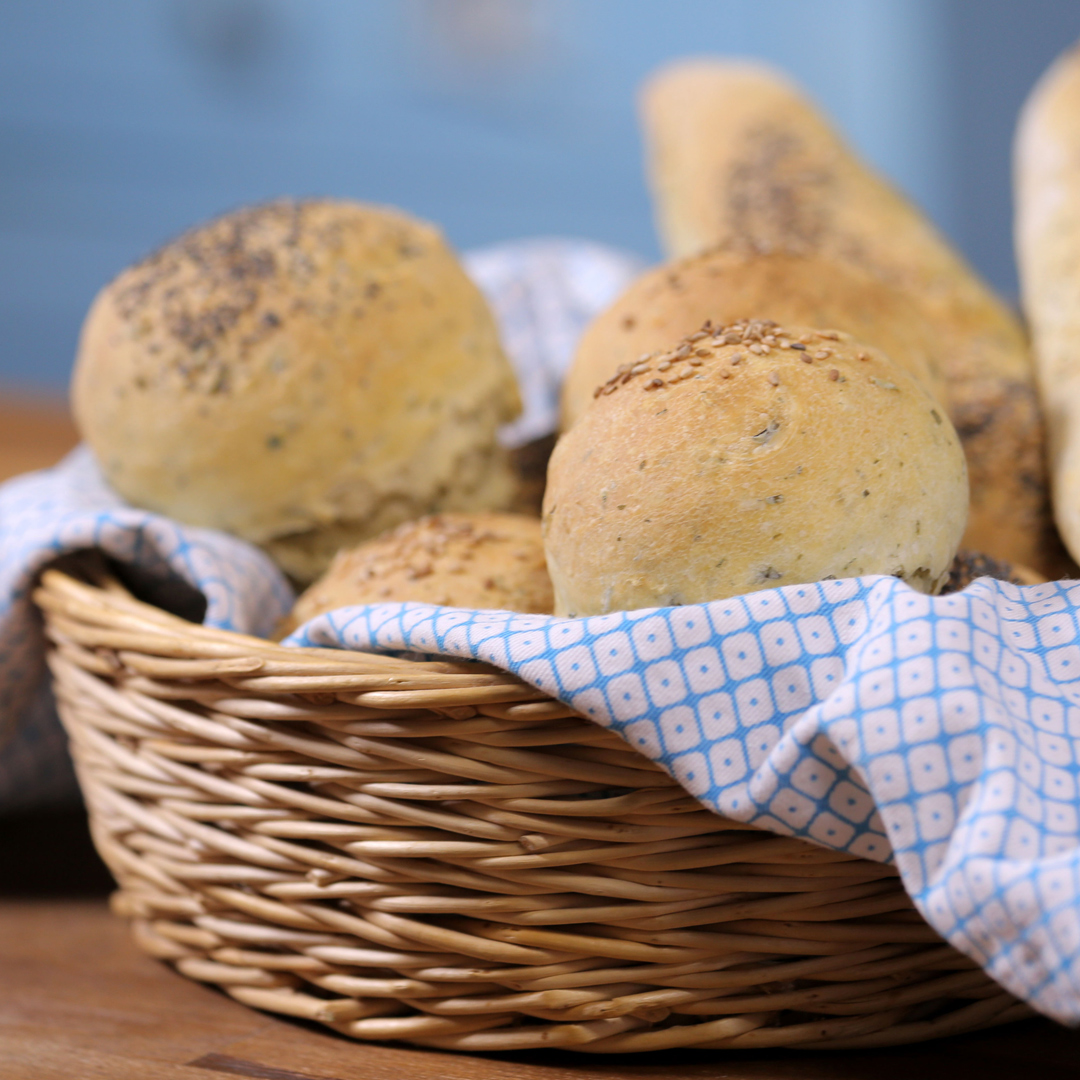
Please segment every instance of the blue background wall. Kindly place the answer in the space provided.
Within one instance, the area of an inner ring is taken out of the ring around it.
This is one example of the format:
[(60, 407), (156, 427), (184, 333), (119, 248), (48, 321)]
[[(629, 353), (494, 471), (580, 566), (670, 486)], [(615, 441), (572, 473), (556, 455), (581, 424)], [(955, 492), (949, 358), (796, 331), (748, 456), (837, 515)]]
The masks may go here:
[(678, 55), (709, 53), (759, 56), (782, 66), (806, 86), (863, 153), (920, 203), (999, 289), (1016, 292), (1011, 257), (1008, 148), (1018, 106), (1041, 69), (1080, 33), (1080, 3), (1071, 0), (522, 0), (0, 0), (0, 385), (60, 389), (66, 383), (80, 322), (93, 293), (123, 266), (191, 224), (236, 205), (283, 194), (329, 194), (392, 203), (439, 222), (459, 248), (533, 234), (577, 235), (614, 243), (657, 258), (634, 112), (635, 87), (654, 66)]

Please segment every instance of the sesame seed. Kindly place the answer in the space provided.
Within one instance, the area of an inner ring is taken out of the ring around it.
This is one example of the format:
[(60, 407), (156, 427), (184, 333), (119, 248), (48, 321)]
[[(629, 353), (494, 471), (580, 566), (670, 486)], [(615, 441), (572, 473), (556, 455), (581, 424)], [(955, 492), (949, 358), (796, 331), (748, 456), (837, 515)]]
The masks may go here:
[(788, 344), (789, 348), (794, 350), (805, 351), (806, 349), (806, 345), (799, 342), (792, 342)]
[(825, 349), (821, 349), (814, 354), (814, 358), (819, 360), (823, 360), (829, 358), (832, 354), (831, 350)]
[(657, 366), (658, 371), (666, 371), (670, 369), (672, 365), (672, 361), (667, 359), (663, 359)]
[[(700, 350), (697, 355), (689, 360), (690, 364), (695, 367), (700, 367), (703, 363), (702, 359), (699, 358), (702, 354)], [(708, 353), (703, 355), (709, 355)]]
[(871, 357), (865, 352), (860, 352), (858, 355), (858, 359), (861, 361), (868, 361)]
[(778, 386), (780, 381), (780, 377), (778, 372), (774, 370), (768, 374), (768, 380), (772, 386)]
[(658, 378), (654, 378), (643, 385), (643, 390), (652, 390), (665, 386), (664, 380)]
[(645, 362), (639, 362), (631, 369), (630, 374), (636, 376), (651, 370), (651, 366)]
[(711, 351), (707, 349), (699, 349), (695, 351), (694, 355), (698, 357), (707, 357), (711, 355)]
[(752, 344), (748, 347), (750, 352), (756, 355), (762, 355), (766, 351), (762, 345), (758, 344)]
[(699, 341), (708, 336), (708, 330), (703, 329), (689, 336), (686, 340), (692, 343)]
[(690, 365), (685, 366), (679, 374), (680, 379), (687, 379), (692, 377), (695, 373), (694, 368)]
[(744, 358), (742, 354), (736, 354), (731, 357), (730, 363), (733, 365), (738, 365)]
[(837, 369), (830, 369), (828, 378), (832, 381), (837, 381), (841, 375)]

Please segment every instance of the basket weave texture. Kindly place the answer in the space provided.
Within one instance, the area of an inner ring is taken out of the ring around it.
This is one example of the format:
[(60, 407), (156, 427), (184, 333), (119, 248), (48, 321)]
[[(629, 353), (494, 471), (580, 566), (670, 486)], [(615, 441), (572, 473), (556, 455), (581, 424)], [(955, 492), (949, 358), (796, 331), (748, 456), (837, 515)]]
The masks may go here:
[(1032, 1014), (922, 922), (892, 868), (722, 819), (701, 807), (664, 773), (614, 735), (506, 673), (469, 662), (425, 662), (324, 649), (296, 649), (188, 622), (141, 602), (103, 574), (91, 583), (50, 569), (34, 595), (45, 616), (55, 690), (89, 809), (95, 844), (120, 884), (113, 903), (144, 950), (253, 1007), (322, 1022), (344, 1035), (476, 1052), (551, 1047), (618, 1053), (674, 1048), (869, 1047), (917, 1041), (1003, 1023)]

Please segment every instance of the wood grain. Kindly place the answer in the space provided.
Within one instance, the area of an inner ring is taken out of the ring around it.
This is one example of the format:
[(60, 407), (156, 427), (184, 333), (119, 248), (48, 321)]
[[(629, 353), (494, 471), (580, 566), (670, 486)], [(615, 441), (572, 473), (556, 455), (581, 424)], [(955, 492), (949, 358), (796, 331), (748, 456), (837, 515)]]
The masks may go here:
[(585, 1060), (551, 1052), (482, 1057), (354, 1044), (299, 1023), (275, 1019), (240, 1005), (216, 991), (186, 979), (140, 953), (128, 939), (124, 924), (109, 913), (103, 900), (0, 901), (0, 1075), (7, 1080), (49, 1080), (72, 1077), (123, 1080), (208, 1080), (233, 1076), (286, 1080), (647, 1080), (905, 1080), (936, 1080), (971, 1074), (983, 1080), (1005, 1080), (1027, 1072), (1044, 1080), (1075, 1078), (1080, 1035), (1040, 1020), (931, 1044), (871, 1053), (751, 1053), (687, 1052)]
[(0, 388), (0, 482), (14, 475), (54, 464), (78, 442), (78, 436), (64, 400), (60, 397), (36, 397)]

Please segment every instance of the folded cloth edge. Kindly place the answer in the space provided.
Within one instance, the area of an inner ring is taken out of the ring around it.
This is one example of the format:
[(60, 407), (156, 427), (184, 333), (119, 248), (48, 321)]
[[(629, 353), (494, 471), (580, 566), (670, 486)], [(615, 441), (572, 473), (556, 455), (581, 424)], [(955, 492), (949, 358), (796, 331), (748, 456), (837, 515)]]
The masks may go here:
[(1080, 1023), (1080, 818), (1078, 812), (1080, 733), (1080, 582), (1022, 587), (982, 578), (960, 593), (928, 598), (895, 578), (876, 576), (778, 588), (713, 603), (621, 613), (582, 619), (452, 609), (412, 603), (343, 608), (310, 620), (285, 643), (482, 659), (510, 672), (618, 734), (665, 769), (702, 804), (721, 815), (862, 857), (895, 863), (907, 890), (928, 924), (1014, 994), (1061, 1022)]

